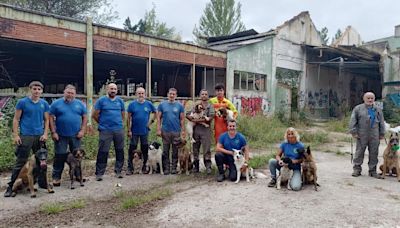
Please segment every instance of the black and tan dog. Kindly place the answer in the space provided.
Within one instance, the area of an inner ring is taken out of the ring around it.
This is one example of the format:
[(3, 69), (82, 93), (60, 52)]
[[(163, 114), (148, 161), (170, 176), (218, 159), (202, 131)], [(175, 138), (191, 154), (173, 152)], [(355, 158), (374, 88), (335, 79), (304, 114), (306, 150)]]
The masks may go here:
[(30, 193), (32, 198), (36, 197), (34, 185), (36, 183), (39, 176), (44, 179), (44, 183), (47, 187), (48, 193), (54, 193), (52, 186), (48, 184), (47, 175), (47, 162), (48, 152), (46, 148), (42, 146), (36, 153), (32, 155), (22, 168), (16, 180), (13, 185), (12, 189), (13, 193), (12, 192), (12, 197), (16, 196), (18, 190), (21, 190), (29, 186)]
[(399, 137), (398, 133), (391, 133), (389, 143), (384, 151), (383, 156), (384, 161), (382, 165), (380, 167), (381, 172), (382, 170), (381, 178), (384, 179), (386, 174), (387, 173), (391, 175), (397, 175), (397, 179), (400, 183), (400, 175), (398, 174), (399, 170), (399, 156), (398, 152), (399, 146)]
[(71, 190), (72, 189), (76, 188), (74, 186), (74, 181), (75, 179), (80, 182), (80, 186), (84, 186), (83, 181), (84, 183), (84, 180), (82, 176), (82, 168), (81, 164), (83, 159), (85, 155), (85, 151), (80, 148), (78, 148), (73, 150), (73, 151), (68, 153), (66, 162), (69, 166), (70, 185)]
[(304, 149), (297, 151), (303, 156), (302, 169), (302, 181), (303, 185), (308, 184), (313, 184), (314, 186), (315, 191), (318, 191), (319, 183), (318, 185), (317, 178), (317, 169), (315, 161), (313, 157), (309, 145), (305, 151)]
[(186, 140), (182, 139), (181, 139), (179, 143), (177, 144), (178, 150), (178, 156), (180, 167), (179, 174), (181, 174), (184, 170), (187, 176), (189, 173), (192, 168), (193, 167), (191, 158), (191, 154), (189, 150), (186, 146)]

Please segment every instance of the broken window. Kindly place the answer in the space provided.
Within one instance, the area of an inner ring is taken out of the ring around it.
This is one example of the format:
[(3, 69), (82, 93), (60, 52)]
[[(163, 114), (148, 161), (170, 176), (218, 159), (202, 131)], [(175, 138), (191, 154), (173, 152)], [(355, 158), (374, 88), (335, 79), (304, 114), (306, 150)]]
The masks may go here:
[(247, 72), (238, 71), (234, 71), (234, 89), (242, 90), (259, 91), (266, 91), (266, 75)]

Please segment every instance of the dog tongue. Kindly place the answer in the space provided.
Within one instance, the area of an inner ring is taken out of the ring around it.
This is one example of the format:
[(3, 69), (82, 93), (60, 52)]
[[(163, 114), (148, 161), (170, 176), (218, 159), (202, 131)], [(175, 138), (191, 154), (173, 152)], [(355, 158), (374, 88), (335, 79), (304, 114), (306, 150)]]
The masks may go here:
[(42, 169), (47, 167), (46, 161), (40, 161), (40, 166)]
[(398, 145), (394, 146), (392, 146), (392, 150), (396, 151), (400, 149), (400, 146)]

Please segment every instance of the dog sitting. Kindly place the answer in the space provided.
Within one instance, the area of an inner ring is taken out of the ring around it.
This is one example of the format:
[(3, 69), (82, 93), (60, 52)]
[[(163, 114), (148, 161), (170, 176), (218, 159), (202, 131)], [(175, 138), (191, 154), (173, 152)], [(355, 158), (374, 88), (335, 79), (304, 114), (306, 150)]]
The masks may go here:
[[(209, 122), (210, 118), (206, 116), (205, 108), (201, 103), (197, 103), (194, 108), (194, 112), (191, 112), (189, 116), (190, 116), (194, 119), (192, 120), (201, 120), (203, 119)], [(195, 127), (196, 123), (191, 121), (187, 121), (186, 126), (186, 130), (188, 134), (190, 142), (192, 143), (196, 143), (196, 142), (193, 137), (194, 125)], [(206, 123), (202, 122), (203, 123), (198, 123), (205, 127), (209, 127), (210, 125)]]
[(85, 155), (85, 151), (80, 148), (78, 148), (73, 150), (73, 151), (68, 153), (66, 163), (67, 163), (69, 167), (70, 185), (70, 189), (74, 189), (74, 181), (75, 179), (80, 182), (80, 186), (84, 186), (83, 182), (84, 180), (82, 176), (83, 175), (82, 171), (82, 167), (81, 164), (83, 159)]
[(398, 152), (399, 148), (399, 134), (397, 133), (391, 133), (389, 143), (385, 149), (383, 155), (384, 162), (383, 163), (380, 167), (381, 172), (382, 170), (381, 178), (384, 179), (386, 174), (387, 173), (391, 175), (397, 175), (397, 179), (400, 183), (400, 175), (398, 174), (399, 170), (399, 156)]
[(133, 174), (142, 174), (143, 161), (142, 158), (142, 152), (140, 150), (136, 150), (131, 153), (133, 153), (132, 158), (132, 162), (134, 170), (133, 169)]
[(287, 189), (291, 190), (290, 183), (291, 179), (293, 175), (293, 171), (291, 168), (292, 164), (292, 160), (290, 158), (286, 157), (283, 158), (283, 159), (279, 161), (279, 165), (281, 166), (278, 178), (277, 179), (277, 186), (276, 184), (277, 189), (281, 189), (281, 184), (287, 182)]
[(47, 149), (42, 147), (33, 154), (25, 164), (20, 171), (15, 182), (14, 183), (12, 188), (13, 194), (12, 192), (12, 197), (16, 196), (18, 190), (22, 190), (24, 188), (28, 186), (31, 194), (31, 198), (37, 197), (36, 196), (34, 185), (39, 177), (43, 178), (45, 183), (43, 183), (47, 188), (48, 193), (54, 193), (54, 191), (48, 183), (47, 176), (47, 161), (48, 153)]
[(311, 153), (310, 147), (308, 146), (306, 150), (302, 149), (298, 151), (302, 156), (303, 157), (303, 161), (301, 166), (302, 168), (302, 181), (303, 185), (308, 184), (313, 184), (314, 186), (315, 191), (318, 191), (318, 187), (319, 185), (317, 182), (317, 169), (316, 164), (313, 157)]
[(250, 180), (250, 174), (253, 174), (253, 170), (252, 168), (245, 165), (245, 154), (243, 148), (241, 150), (233, 149), (234, 155), (233, 154), (234, 159), (234, 163), (237, 171), (237, 180), (234, 182), (237, 183), (241, 180), (240, 179), (243, 172), (244, 173), (246, 178), (246, 181), (249, 182)]
[(229, 122), (230, 120), (234, 120), (234, 115), (233, 111), (230, 110), (226, 108), (223, 107), (219, 109), (216, 113), (217, 116), (222, 117), (224, 118), (226, 122)]
[(178, 158), (180, 167), (179, 174), (182, 174), (183, 171), (185, 171), (186, 175), (189, 175), (189, 171), (191, 170), (193, 165), (192, 166), (191, 154), (189, 150), (187, 149), (186, 144), (186, 140), (182, 139), (181, 138), (178, 144), (177, 143), (178, 153)]
[(161, 146), (160, 143), (156, 142), (154, 142), (149, 145), (148, 158), (147, 165), (149, 168), (149, 173), (147, 174), (152, 174), (153, 172), (153, 167), (155, 171), (156, 169), (157, 171), (157, 164), (159, 164), (161, 174), (164, 175), (162, 165), (162, 151), (160, 147)]

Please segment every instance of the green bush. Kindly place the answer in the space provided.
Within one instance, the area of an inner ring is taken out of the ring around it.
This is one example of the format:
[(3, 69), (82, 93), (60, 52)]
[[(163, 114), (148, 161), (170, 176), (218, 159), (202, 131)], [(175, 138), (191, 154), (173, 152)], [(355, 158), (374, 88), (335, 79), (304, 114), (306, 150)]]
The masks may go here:
[(350, 119), (351, 115), (351, 113), (347, 113), (344, 118), (343, 118), (339, 120), (331, 120), (326, 123), (327, 129), (329, 131), (337, 132), (346, 133), (348, 132)]

